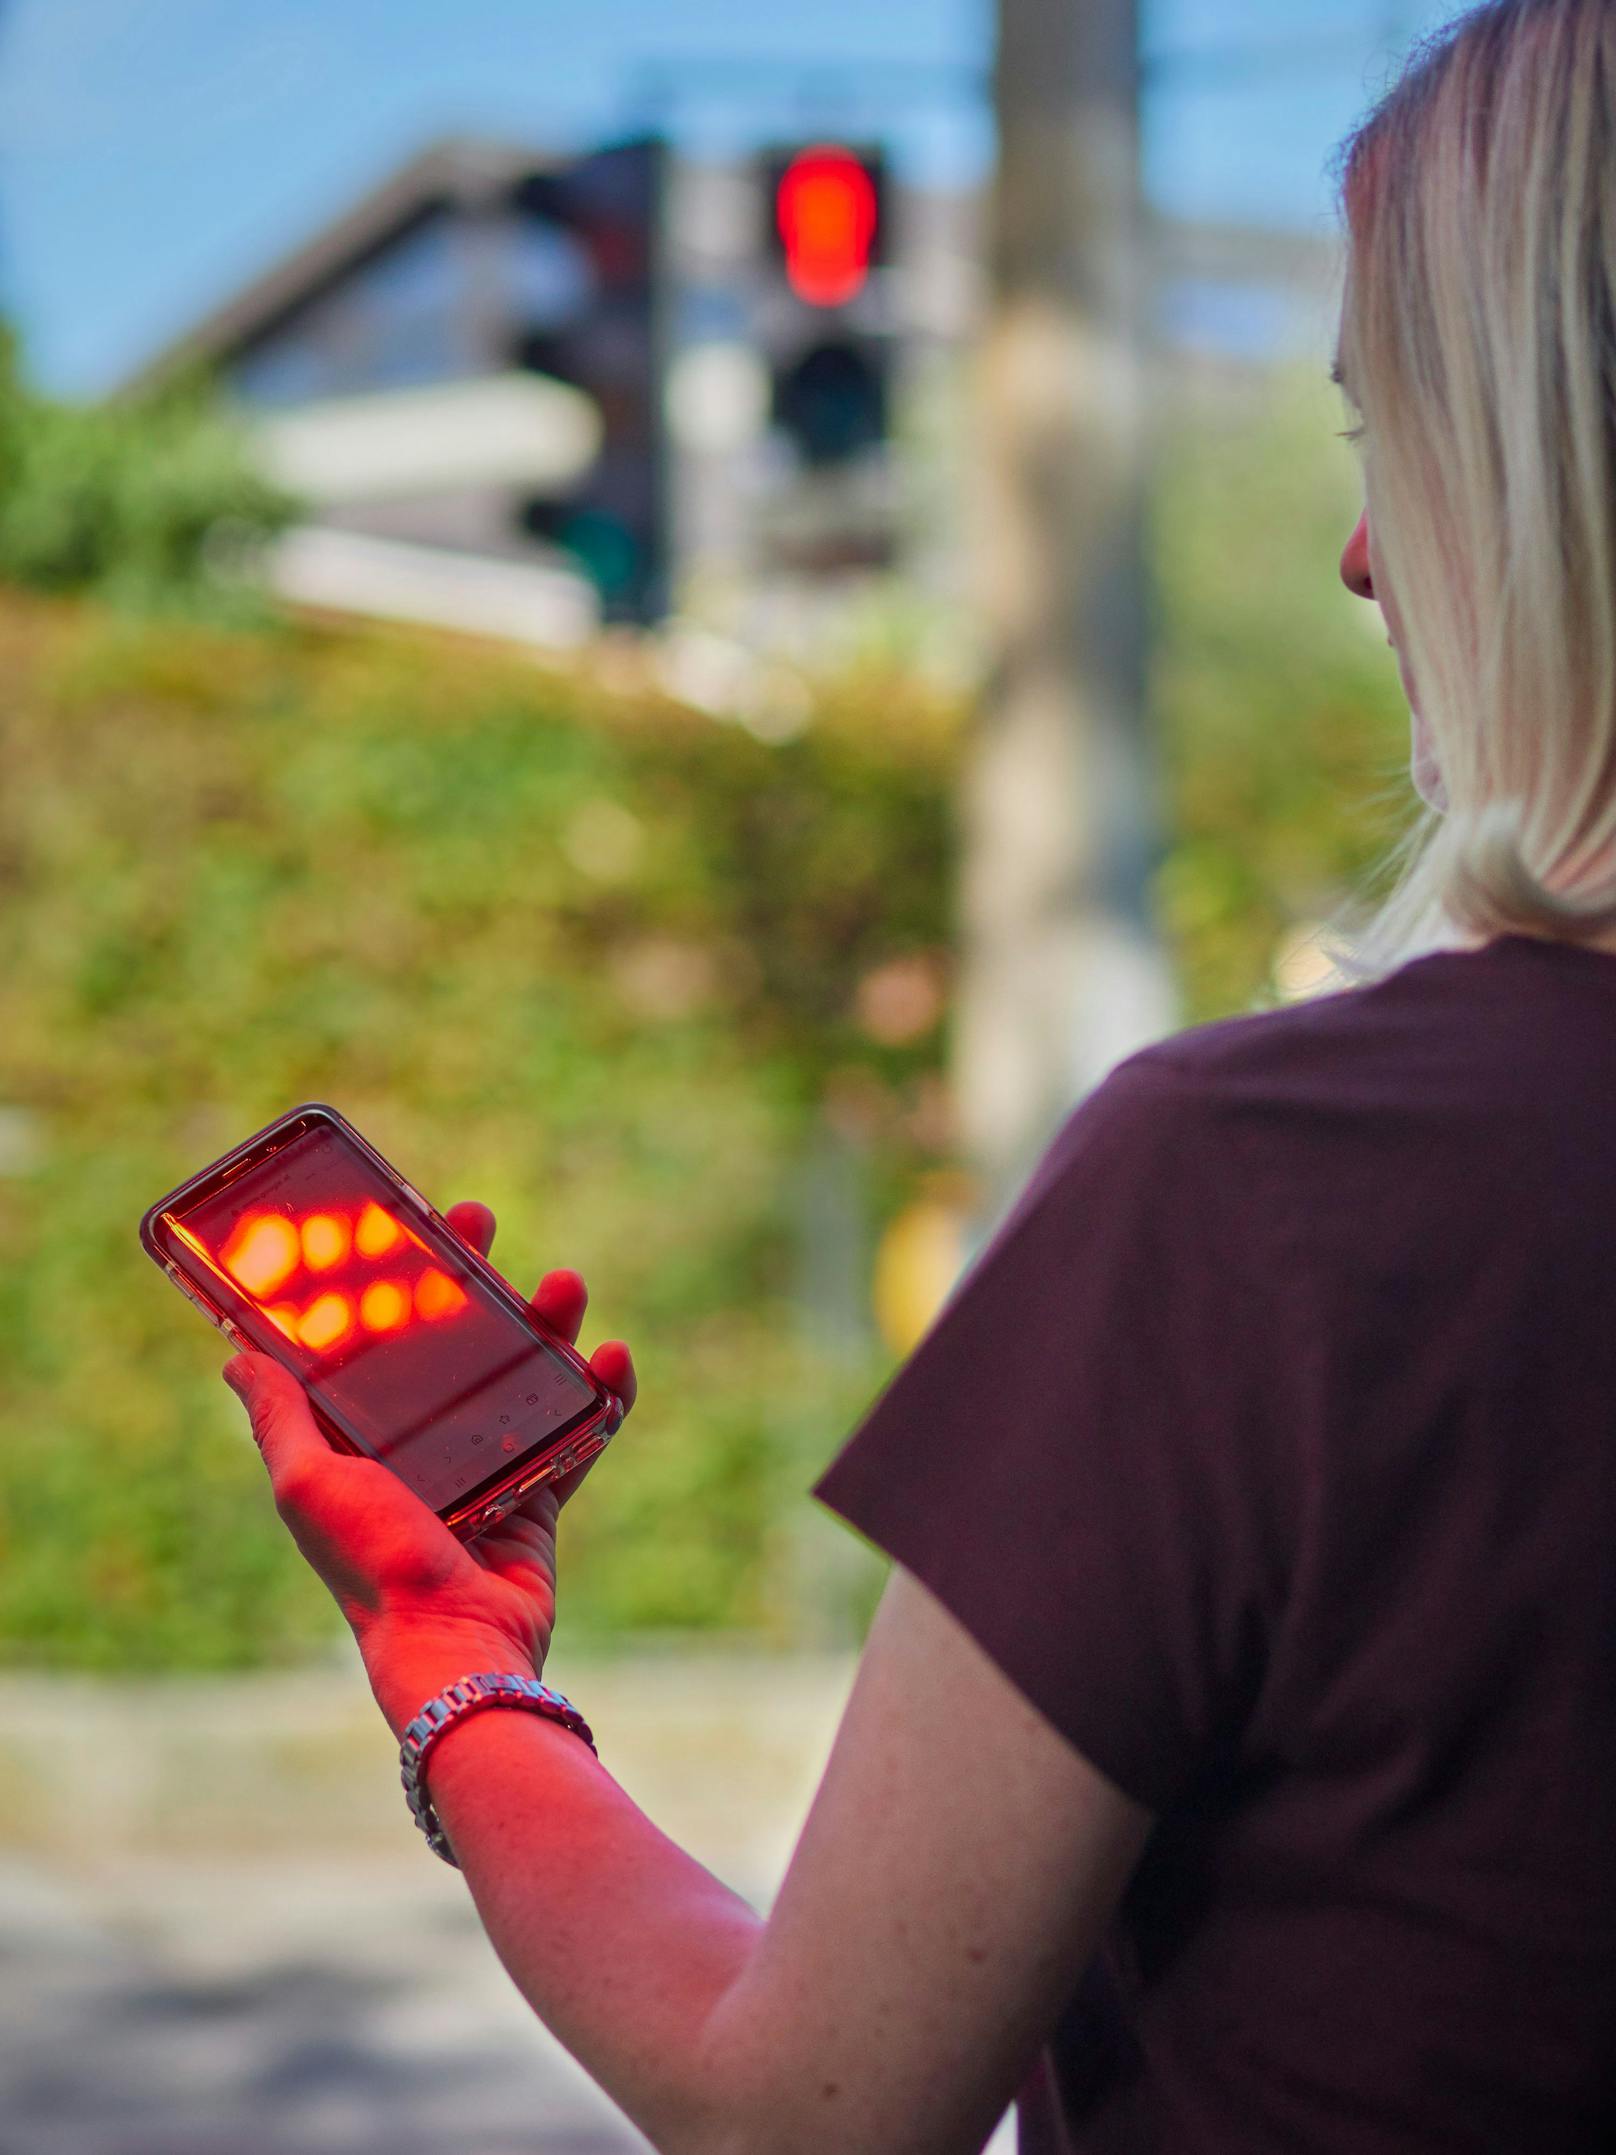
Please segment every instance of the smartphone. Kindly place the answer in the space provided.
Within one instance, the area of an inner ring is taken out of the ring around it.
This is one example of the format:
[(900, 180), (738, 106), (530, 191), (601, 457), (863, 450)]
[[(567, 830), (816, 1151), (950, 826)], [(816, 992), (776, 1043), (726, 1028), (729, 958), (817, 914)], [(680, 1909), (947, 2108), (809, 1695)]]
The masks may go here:
[(543, 1325), (523, 1300), (334, 1108), (312, 1102), (293, 1109), (158, 1200), (140, 1221), (141, 1244), (175, 1284), (237, 1347), (270, 1354), (299, 1377), (320, 1428), (336, 1447), (383, 1463), (419, 1495), (459, 1538), (469, 1542), (545, 1481), (564, 1474), (602, 1449), (623, 1421), (623, 1405), (570, 1345)]

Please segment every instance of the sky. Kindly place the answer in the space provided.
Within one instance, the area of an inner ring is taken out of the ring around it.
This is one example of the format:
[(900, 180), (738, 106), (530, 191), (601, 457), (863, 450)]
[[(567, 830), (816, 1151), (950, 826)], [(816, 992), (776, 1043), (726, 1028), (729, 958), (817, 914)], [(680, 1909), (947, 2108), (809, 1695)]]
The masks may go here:
[[(0, 304), (22, 333), (25, 367), (38, 387), (61, 397), (94, 398), (435, 137), (472, 131), (561, 150), (654, 124), (695, 155), (740, 151), (784, 130), (878, 132), (902, 175), (920, 184), (963, 185), (983, 176), (993, 152), (987, 97), (992, 0), (829, 0), (760, 9), (756, 0), (455, 0), (0, 0)], [(1144, 175), (1148, 195), (1166, 214), (1334, 231), (1328, 155), (1384, 87), (1410, 40), (1454, 11), (1415, 0), (1287, 0), (1141, 0), (1146, 77)]]

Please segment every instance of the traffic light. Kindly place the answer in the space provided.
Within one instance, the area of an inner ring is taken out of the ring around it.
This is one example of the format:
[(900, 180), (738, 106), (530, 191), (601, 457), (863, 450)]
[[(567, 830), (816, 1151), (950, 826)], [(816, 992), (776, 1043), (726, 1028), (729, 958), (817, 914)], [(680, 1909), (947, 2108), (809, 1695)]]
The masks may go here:
[(879, 151), (822, 141), (765, 153), (761, 166), (768, 221), (763, 243), (767, 283), (761, 334), (771, 371), (771, 419), (805, 467), (818, 470), (847, 465), (882, 447), (887, 437), (891, 338), (876, 274), (889, 258), (885, 160)]
[(779, 171), (774, 187), (774, 223), (791, 288), (809, 305), (837, 308), (856, 298), (868, 281), (880, 220), (879, 184), (872, 166), (842, 147), (820, 145), (795, 154)]
[(653, 623), (667, 611), (669, 563), (668, 455), (663, 412), (667, 295), (664, 223), (666, 147), (659, 139), (647, 138), (611, 147), (523, 179), (512, 198), (518, 313), (513, 364), (576, 386), (595, 401), (604, 427), (601, 452), (583, 480), (564, 494), (528, 497), (519, 512), (524, 529), (562, 548), (595, 585), (606, 620)]

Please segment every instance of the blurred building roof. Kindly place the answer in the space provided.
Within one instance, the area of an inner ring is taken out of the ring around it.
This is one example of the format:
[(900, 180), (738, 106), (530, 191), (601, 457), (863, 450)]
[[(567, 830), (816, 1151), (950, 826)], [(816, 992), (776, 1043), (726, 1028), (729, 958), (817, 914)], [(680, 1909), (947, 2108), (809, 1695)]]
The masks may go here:
[(469, 137), (444, 139), (425, 148), (319, 231), (255, 277), (146, 360), (119, 385), (119, 395), (137, 395), (157, 386), (196, 363), (218, 360), (261, 340), (296, 310), (438, 210), (478, 212), (498, 203), (521, 179), (556, 168), (563, 159), (489, 140)]

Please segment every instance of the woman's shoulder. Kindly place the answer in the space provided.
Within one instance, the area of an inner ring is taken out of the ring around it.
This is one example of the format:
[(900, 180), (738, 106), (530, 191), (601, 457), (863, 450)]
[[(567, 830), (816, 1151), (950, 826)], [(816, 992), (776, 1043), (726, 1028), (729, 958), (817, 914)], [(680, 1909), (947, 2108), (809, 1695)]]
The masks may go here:
[(1117, 1066), (1108, 1082), (1174, 1096), (1186, 1107), (1236, 1101), (1268, 1084), (1283, 1085), (1306, 1076), (1346, 1080), (1356, 1064), (1408, 1045), (1411, 999), (1406, 990), (1406, 972), (1366, 984), (1337, 986), (1297, 999), (1188, 1026), (1136, 1051)]
[(1175, 1181), (1186, 1196), (1192, 1183), (1228, 1191), (1228, 1173), (1274, 1149), (1288, 1155), (1292, 1140), (1324, 1138), (1369, 1108), (1410, 1101), (1419, 1091), (1418, 1072), (1434, 1067), (1429, 1043), (1415, 1040), (1426, 1020), (1410, 1016), (1409, 1000), (1380, 981), (1186, 1027), (1126, 1055), (1072, 1110), (1046, 1155), (1038, 1179), (1042, 1187), (1080, 1170)]

